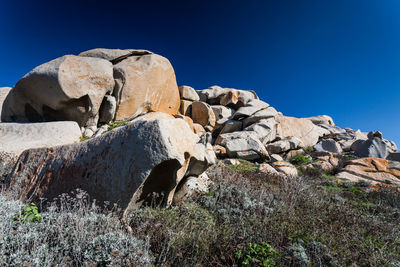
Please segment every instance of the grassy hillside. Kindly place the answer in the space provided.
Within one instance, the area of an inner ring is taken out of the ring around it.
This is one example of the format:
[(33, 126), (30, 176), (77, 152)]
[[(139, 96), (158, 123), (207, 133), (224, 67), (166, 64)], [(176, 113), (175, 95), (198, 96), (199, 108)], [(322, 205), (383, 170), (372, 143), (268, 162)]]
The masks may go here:
[(400, 266), (400, 192), (392, 188), (377, 188), (364, 183), (353, 184), (316, 171), (309, 171), (298, 178), (285, 178), (272, 176), (257, 172), (255, 166), (243, 161), (239, 167), (225, 166), (211, 168), (208, 172), (213, 182), (210, 192), (180, 206), (163, 209), (149, 207), (141, 209), (130, 216), (126, 222), (121, 222), (118, 211), (100, 210), (80, 191), (74, 197), (62, 196), (59, 201), (60, 205), (54, 205), (38, 214), (38, 220), (26, 219), (20, 211), (25, 209), (20, 203), (8, 200), (4, 194), (0, 198), (0, 265), (38, 264), (51, 266), (56, 264), (105, 266), (110, 265), (205, 266), (315, 266)]

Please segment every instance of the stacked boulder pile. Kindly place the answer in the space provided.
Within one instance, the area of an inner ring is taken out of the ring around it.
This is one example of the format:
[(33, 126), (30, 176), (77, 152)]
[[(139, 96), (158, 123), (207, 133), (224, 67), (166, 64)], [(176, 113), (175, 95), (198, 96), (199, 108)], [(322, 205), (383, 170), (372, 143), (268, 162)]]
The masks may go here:
[[(7, 188), (23, 201), (41, 198), (52, 198), (80, 187), (98, 200), (119, 204), (126, 212), (145, 203), (164, 205), (178, 203), (198, 191), (205, 191), (209, 182), (205, 172), (208, 167), (216, 163), (216, 159), (237, 158), (259, 163), (261, 171), (295, 176), (298, 171), (289, 161), (297, 155), (311, 154), (312, 160), (306, 167), (318, 168), (336, 173), (342, 178), (400, 185), (400, 157), (395, 144), (383, 138), (380, 132), (365, 133), (347, 128), (343, 129), (335, 125), (331, 117), (324, 115), (307, 118), (297, 118), (285, 116), (267, 103), (261, 100), (254, 91), (213, 86), (202, 90), (196, 90), (189, 86), (178, 86), (173, 68), (168, 59), (146, 50), (94, 49), (76, 55), (67, 55), (40, 65), (27, 74), (12, 88), (0, 88), (1, 123), (0, 128), (0, 178), (6, 181)], [(347, 157), (362, 158), (353, 160), (342, 160)]]

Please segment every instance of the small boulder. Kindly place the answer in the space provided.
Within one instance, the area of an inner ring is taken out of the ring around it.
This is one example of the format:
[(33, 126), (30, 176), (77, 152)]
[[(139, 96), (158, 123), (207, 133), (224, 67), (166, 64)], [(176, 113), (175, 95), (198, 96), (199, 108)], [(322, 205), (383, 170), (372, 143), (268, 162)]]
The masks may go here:
[(393, 152), (389, 153), (389, 154), (387, 158), (389, 160), (395, 161), (399, 161), (400, 163), (400, 152)]
[(272, 162), (272, 167), (274, 167), (278, 172), (287, 176), (293, 177), (297, 177), (298, 176), (298, 172), (296, 167), (290, 163), (285, 161), (278, 161), (273, 163)]
[(359, 157), (365, 157), (386, 158), (388, 154), (386, 143), (380, 138), (378, 137), (374, 137), (374, 138), (366, 140), (358, 140), (354, 142), (351, 146), (351, 150), (355, 152), (355, 154)]
[(190, 176), (184, 179), (176, 190), (173, 200), (173, 204), (178, 205), (183, 203), (200, 195), (208, 192), (211, 181), (206, 172), (204, 172), (197, 177), (195, 176)]
[(342, 153), (342, 149), (341, 147), (335, 140), (331, 139), (326, 139), (322, 140), (315, 145), (314, 148), (317, 151), (323, 151), (330, 152), (336, 154), (340, 154)]
[(254, 131), (257, 135), (262, 143), (265, 144), (269, 143), (275, 140), (276, 138), (277, 126), (276, 122), (274, 118), (270, 118), (266, 119), (263, 119), (259, 121), (258, 122), (244, 128), (244, 131)]
[(191, 106), (193, 102), (191, 101), (185, 100), (181, 100), (180, 103), (180, 107), (179, 112), (183, 115), (191, 117), (192, 116), (191, 107)]
[(214, 127), (216, 122), (214, 113), (211, 107), (207, 103), (199, 101), (194, 101), (191, 106), (192, 118), (195, 123), (198, 123), (203, 126), (203, 127), (208, 126)]
[(236, 111), (232, 117), (234, 119), (240, 119), (249, 117), (256, 113), (256, 112), (269, 107), (269, 104), (265, 102), (258, 99), (253, 99), (248, 101), (245, 106), (241, 107)]
[(242, 129), (242, 123), (241, 121), (233, 120), (228, 120), (224, 125), (220, 133), (221, 134), (225, 133), (229, 133), (239, 131), (243, 130)]
[(102, 104), (100, 108), (99, 115), (99, 122), (105, 124), (106, 124), (112, 121), (114, 118), (117, 107), (116, 98), (110, 95), (105, 95)]
[(235, 111), (233, 109), (220, 105), (212, 105), (211, 107), (214, 113), (216, 119), (216, 123), (219, 124), (224, 124), (227, 120), (231, 119)]
[(185, 100), (194, 101), (199, 101), (200, 99), (199, 95), (197, 93), (192, 87), (183, 85), (179, 87), (180, 98)]
[(318, 142), (320, 135), (317, 129), (318, 126), (316, 126), (308, 119), (302, 118), (298, 118), (283, 116), (278, 116), (277, 119), (278, 124), (278, 128), (277, 132), (279, 136), (283, 137), (290, 137), (292, 136), (300, 139), (305, 147), (310, 146), (314, 146)]
[(335, 126), (335, 125), (332, 118), (330, 116), (326, 115), (318, 115), (320, 116), (315, 116), (306, 118), (313, 122), (316, 125), (322, 125), (320, 124)]

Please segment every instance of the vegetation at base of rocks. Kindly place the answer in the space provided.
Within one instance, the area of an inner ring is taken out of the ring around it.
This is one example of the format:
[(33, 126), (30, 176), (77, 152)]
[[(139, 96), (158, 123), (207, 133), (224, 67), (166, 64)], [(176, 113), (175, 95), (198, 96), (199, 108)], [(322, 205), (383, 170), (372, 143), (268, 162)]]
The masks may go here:
[(22, 223), (13, 216), (19, 213), (23, 214), (22, 210), (28, 210), (21, 202), (7, 199), (5, 195), (0, 194), (0, 251), (0, 266), (124, 266), (151, 266), (153, 261), (147, 240), (141, 240), (127, 233), (125, 228), (114, 211), (101, 212), (100, 208), (90, 203), (86, 195), (80, 191), (73, 197), (65, 195), (59, 197), (58, 204), (52, 203), (45, 212), (41, 213), (41, 219), (34, 222), (27, 220)]
[(238, 171), (251, 172), (255, 172), (258, 170), (258, 166), (255, 164), (249, 161), (243, 160), (244, 159), (239, 159), (237, 160), (241, 163), (239, 165), (235, 165), (227, 164), (226, 167), (227, 167), (234, 170)]
[(309, 156), (301, 155), (303, 154), (299, 154), (297, 155), (293, 158), (290, 160), (290, 164), (291, 163), (294, 165), (298, 166), (306, 164), (310, 162), (311, 162), (311, 158)]
[(13, 221), (11, 217), (23, 207), (19, 202), (6, 201), (4, 197), (0, 199), (0, 212), (3, 218), (0, 224), (0, 264), (20, 265), (24, 262), (48, 266), (65, 262), (70, 265), (122, 265), (130, 263), (134, 265), (177, 266), (242, 266), (248, 263), (244, 260), (249, 259), (250, 266), (261, 266), (266, 262), (271, 266), (373, 266), (397, 266), (400, 262), (400, 191), (389, 187), (376, 188), (364, 183), (351, 183), (326, 174), (286, 178), (255, 172), (244, 172), (225, 167), (211, 167), (208, 172), (212, 182), (210, 192), (182, 205), (168, 208), (143, 208), (133, 212), (125, 222), (131, 227), (129, 233), (115, 211), (103, 212), (92, 206), (88, 200), (78, 194), (74, 199), (60, 199), (58, 207), (51, 205), (49, 210), (42, 211), (43, 217), (42, 222), (19, 224)]
[(308, 155), (310, 155), (314, 150), (315, 149), (311, 146), (306, 146), (308, 147), (303, 148), (304, 153)]
[(32, 204), (27, 204), (23, 206), (19, 212), (13, 217), (13, 221), (21, 223), (26, 223), (41, 222), (42, 218), (42, 217), (39, 213), (38, 207), (37, 207), (35, 203), (30, 203)]
[(276, 262), (281, 256), (271, 245), (266, 242), (259, 243), (249, 243), (247, 248), (236, 251), (235, 256), (240, 262), (244, 266), (252, 266), (256, 265), (265, 267), (272, 266), (276, 266)]
[(117, 121), (111, 122), (108, 124), (108, 128), (107, 131), (113, 130), (114, 129), (118, 127), (125, 126), (130, 122), (126, 120), (122, 120), (124, 121)]
[(82, 135), (80, 139), (80, 142), (82, 142), (86, 141), (90, 139), (91, 138), (84, 135)]

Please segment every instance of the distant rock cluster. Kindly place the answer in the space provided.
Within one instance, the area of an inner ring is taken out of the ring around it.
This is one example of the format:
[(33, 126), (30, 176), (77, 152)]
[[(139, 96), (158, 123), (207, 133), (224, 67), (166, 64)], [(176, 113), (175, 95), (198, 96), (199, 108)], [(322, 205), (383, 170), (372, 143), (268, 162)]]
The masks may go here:
[[(189, 86), (177, 86), (174, 69), (166, 58), (146, 50), (94, 49), (77, 55), (67, 55), (38, 66), (19, 80), (13, 88), (0, 88), (0, 108), (1, 112), (0, 135), (0, 176), (6, 180), (8, 188), (23, 200), (45, 197), (51, 199), (62, 193), (78, 188), (84, 189), (96, 199), (118, 203), (127, 211), (148, 202), (156, 202), (161, 205), (181, 202), (187, 197), (204, 190), (209, 182), (205, 172), (208, 166), (216, 163), (216, 159), (235, 158), (258, 162), (262, 172), (296, 176), (298, 171), (289, 161), (299, 155), (309, 154), (312, 160), (305, 168), (315, 168), (338, 173), (339, 177), (351, 180), (367, 180), (373, 183), (400, 185), (400, 155), (394, 142), (384, 139), (381, 132), (365, 133), (348, 128), (343, 129), (335, 125), (331, 117), (324, 115), (306, 118), (297, 118), (285, 116), (267, 103), (259, 99), (255, 91), (212, 86), (202, 90), (196, 90)], [(354, 160), (343, 160), (346, 158), (359, 158)]]

